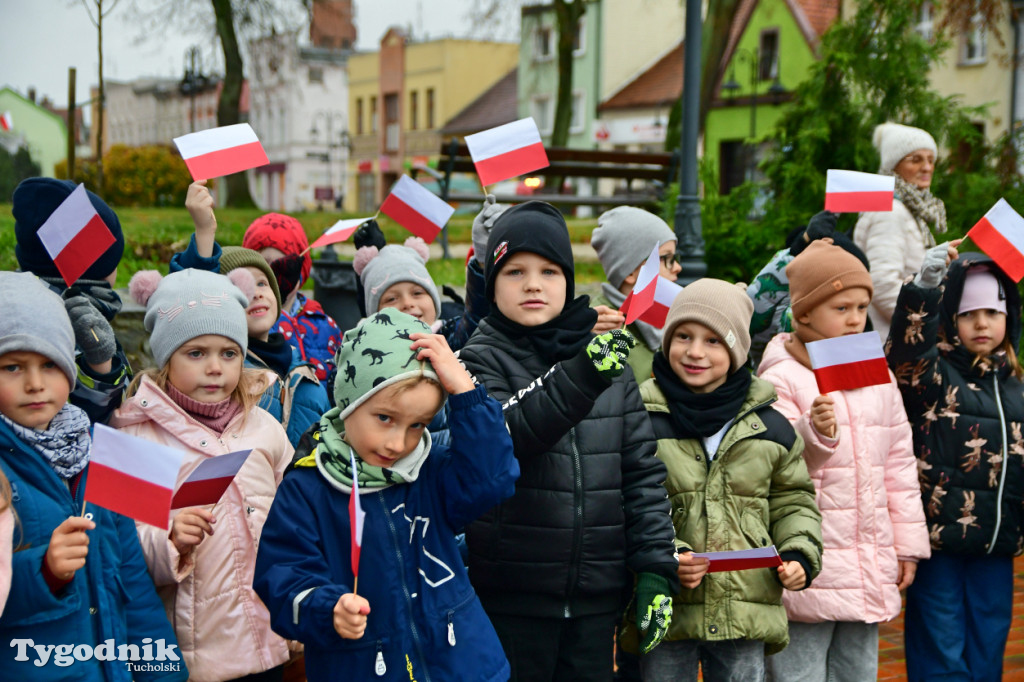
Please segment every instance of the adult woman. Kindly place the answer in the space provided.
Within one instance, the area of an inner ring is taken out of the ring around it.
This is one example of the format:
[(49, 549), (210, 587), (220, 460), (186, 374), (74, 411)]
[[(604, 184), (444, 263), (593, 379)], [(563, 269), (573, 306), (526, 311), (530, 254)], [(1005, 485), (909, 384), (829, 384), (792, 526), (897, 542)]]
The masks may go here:
[(881, 157), (880, 174), (895, 175), (896, 185), (892, 211), (862, 213), (853, 233), (855, 244), (864, 251), (869, 261), (874, 294), (869, 313), (874, 329), (885, 339), (888, 333), (899, 290), (904, 280), (920, 270), (925, 251), (936, 243), (929, 227), (940, 233), (947, 231), (944, 203), (929, 192), (934, 170), (937, 148), (934, 138), (922, 129), (891, 123), (884, 123), (874, 128), (873, 143)]

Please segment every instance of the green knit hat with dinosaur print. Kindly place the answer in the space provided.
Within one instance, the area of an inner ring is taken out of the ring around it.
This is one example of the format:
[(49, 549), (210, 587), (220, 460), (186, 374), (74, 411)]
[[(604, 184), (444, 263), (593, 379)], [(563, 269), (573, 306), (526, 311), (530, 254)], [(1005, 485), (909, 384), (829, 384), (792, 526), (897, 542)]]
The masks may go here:
[(341, 410), (339, 417), (343, 420), (360, 405), (382, 389), (411, 377), (424, 376), (431, 379), (441, 386), (440, 381), (431, 364), (417, 359), (418, 350), (410, 350), (412, 333), (431, 333), (429, 326), (412, 316), (391, 308), (366, 317), (359, 325), (344, 334), (342, 344), (336, 356), (337, 374), (334, 386), (335, 404)]

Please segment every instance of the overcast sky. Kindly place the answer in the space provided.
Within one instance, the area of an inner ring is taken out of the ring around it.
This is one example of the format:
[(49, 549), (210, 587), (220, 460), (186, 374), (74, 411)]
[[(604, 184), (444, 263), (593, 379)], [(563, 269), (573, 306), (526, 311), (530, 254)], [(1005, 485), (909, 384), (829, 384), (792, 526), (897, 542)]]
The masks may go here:
[[(69, 0), (0, 0), (3, 29), (0, 45), (0, 87), (9, 86), (26, 96), (29, 87), (35, 87), (38, 97), (48, 96), (61, 107), (67, 105), (67, 68), (76, 66), (77, 102), (87, 101), (90, 86), (98, 84), (98, 66), (96, 30), (88, 17), (81, 1)], [(104, 21), (104, 70), (106, 79), (129, 80), (142, 76), (182, 76), (186, 51), (190, 45), (199, 44), (210, 57), (216, 53), (213, 44), (205, 32), (192, 33), (179, 28), (171, 28), (150, 39), (142, 39), (143, 30), (136, 17), (138, 10), (161, 0), (121, 0)], [(355, 0), (359, 49), (375, 49), (389, 25), (411, 26), (416, 36), (468, 35), (470, 25), (466, 15), (473, 0)], [(95, 0), (85, 0), (91, 7)]]

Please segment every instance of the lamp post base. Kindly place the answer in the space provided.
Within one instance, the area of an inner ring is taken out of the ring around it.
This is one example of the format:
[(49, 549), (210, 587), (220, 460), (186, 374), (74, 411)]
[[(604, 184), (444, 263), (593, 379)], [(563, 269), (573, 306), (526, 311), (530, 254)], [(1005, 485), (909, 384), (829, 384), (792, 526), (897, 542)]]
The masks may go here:
[(679, 194), (674, 219), (674, 229), (678, 242), (677, 251), (680, 256), (681, 271), (678, 276), (677, 282), (684, 286), (707, 275), (707, 266), (704, 261), (705, 253), (701, 222), (700, 202), (698, 196)]

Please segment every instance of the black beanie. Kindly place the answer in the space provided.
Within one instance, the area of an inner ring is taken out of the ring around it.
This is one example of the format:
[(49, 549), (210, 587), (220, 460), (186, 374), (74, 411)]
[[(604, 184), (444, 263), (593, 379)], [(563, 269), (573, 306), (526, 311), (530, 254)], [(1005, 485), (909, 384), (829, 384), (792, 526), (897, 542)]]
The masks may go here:
[[(43, 277), (61, 277), (60, 273), (38, 236), (37, 232), (56, 209), (78, 186), (70, 181), (44, 177), (33, 177), (23, 181), (15, 188), (11, 212), (15, 220), (16, 245), (15, 253), (20, 269)], [(117, 267), (124, 252), (124, 238), (119, 220), (114, 212), (102, 199), (92, 192), (87, 192), (88, 197), (99, 215), (116, 240), (82, 275), (80, 279), (99, 280), (111, 275)]]
[(486, 295), (489, 302), (494, 300), (494, 284), (497, 274), (512, 255), (519, 252), (530, 252), (544, 257), (560, 266), (566, 279), (566, 306), (574, 300), (574, 265), (571, 241), (566, 223), (560, 211), (551, 204), (540, 201), (529, 201), (507, 209), (496, 221), (490, 232), (487, 244), (487, 257), (485, 265)]

